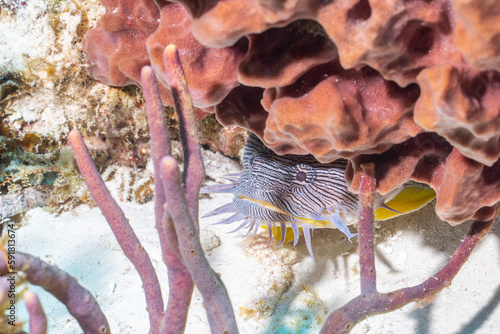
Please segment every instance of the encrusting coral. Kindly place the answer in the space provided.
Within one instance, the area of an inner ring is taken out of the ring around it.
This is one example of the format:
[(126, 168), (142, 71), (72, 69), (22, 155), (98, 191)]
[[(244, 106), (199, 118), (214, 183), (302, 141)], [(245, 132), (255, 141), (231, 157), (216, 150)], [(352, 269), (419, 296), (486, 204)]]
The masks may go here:
[[(500, 52), (497, 46), (500, 33), (500, 3), (494, 0), (378, 1), (368, 0), (317, 1), (296, 0), (274, 1), (201, 1), (180, 0), (175, 3), (151, 0), (110, 2), (102, 0), (108, 11), (85, 37), (85, 50), (93, 62), (91, 72), (99, 79), (114, 85), (139, 83), (138, 74), (142, 65), (151, 64), (163, 85), (162, 98), (164, 103), (171, 104), (159, 50), (170, 41), (179, 44), (195, 106), (206, 112), (214, 112), (223, 125), (239, 125), (255, 133), (278, 154), (313, 154), (320, 162), (328, 162), (340, 157), (351, 159), (353, 171), (346, 176), (352, 192), (359, 192), (358, 181), (359, 161), (381, 161), (379, 154), (391, 155), (391, 163), (376, 163), (377, 190), (383, 194), (410, 179), (427, 183), (437, 191), (437, 213), (443, 219), (455, 225), (469, 219), (491, 219), (495, 210), (491, 207), (500, 200), (500, 192), (495, 191), (496, 182), (485, 182), (484, 177), (470, 178), (467, 173), (473, 170), (484, 176), (500, 172), (497, 162), (500, 156), (499, 88)], [(418, 148), (407, 154), (424, 137), (439, 154)]]
[(186, 11), (182, 6), (165, 1), (157, 1), (158, 6), (151, 0), (141, 1), (102, 1), (108, 12), (101, 17), (96, 27), (87, 33), (84, 40), (83, 49), (95, 61), (89, 70), (96, 78), (110, 85), (121, 86), (133, 83), (140, 84), (140, 69), (146, 65), (152, 65), (160, 82), (160, 93), (163, 101), (173, 105), (162, 59), (163, 49), (170, 43), (176, 44), (183, 59), (183, 64), (195, 107), (212, 111), (214, 105), (218, 103), (235, 87), (239, 85), (235, 69), (245, 54), (246, 44), (220, 50), (204, 47), (190, 34), (190, 20)]

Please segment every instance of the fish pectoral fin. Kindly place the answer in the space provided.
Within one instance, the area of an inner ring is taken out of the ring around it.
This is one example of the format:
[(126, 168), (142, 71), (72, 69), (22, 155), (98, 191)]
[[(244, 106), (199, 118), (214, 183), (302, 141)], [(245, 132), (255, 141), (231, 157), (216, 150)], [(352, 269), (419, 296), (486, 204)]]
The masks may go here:
[(209, 212), (200, 218), (206, 218), (217, 215), (228, 213), (235, 213), (239, 212), (233, 202), (232, 202), (225, 204)]
[(321, 222), (321, 224), (315, 224), (317, 225), (324, 226), (329, 223), (333, 223), (333, 225), (348, 237), (349, 241), (351, 241), (351, 238), (357, 235), (356, 233), (351, 233), (347, 225), (342, 217), (336, 212), (332, 212), (327, 209), (323, 210), (327, 217), (314, 213), (309, 214), (310, 218), (317, 222)]
[(336, 227), (347, 236), (349, 241), (352, 242), (350, 238), (357, 236), (357, 233), (351, 233), (348, 227), (345, 222), (340, 216), (338, 213), (331, 213), (329, 216), (329, 221), (333, 222)]

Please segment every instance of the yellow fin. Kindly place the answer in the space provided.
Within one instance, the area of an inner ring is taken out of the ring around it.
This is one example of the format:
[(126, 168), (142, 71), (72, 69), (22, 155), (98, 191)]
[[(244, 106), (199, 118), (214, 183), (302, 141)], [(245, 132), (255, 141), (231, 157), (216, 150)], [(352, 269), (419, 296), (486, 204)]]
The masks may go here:
[[(294, 239), (294, 235), (293, 231), (291, 227), (287, 227), (286, 229), (285, 238), (284, 242), (287, 243), (292, 242)], [(277, 225), (273, 231), (274, 237), (279, 241), (277, 242), (281, 242), (281, 227)], [(301, 229), (303, 228), (299, 227), (299, 231), (301, 231)]]
[[(293, 241), (294, 239), (294, 233), (291, 227), (286, 227), (286, 231), (284, 243), (288, 243)], [(281, 242), (281, 226), (274, 226), (272, 229), (272, 233), (275, 238), (278, 242)], [(263, 225), (263, 224), (259, 226), (263, 228), (268, 231), (268, 229), (267, 225)], [(301, 232), (303, 227), (299, 227), (299, 231)]]
[[(386, 203), (387, 206), (401, 213), (406, 214), (421, 208), (436, 197), (435, 191), (431, 188), (419, 186), (407, 186), (390, 201)], [(374, 215), (377, 220), (385, 220), (401, 215), (398, 213), (382, 207), (376, 210)]]

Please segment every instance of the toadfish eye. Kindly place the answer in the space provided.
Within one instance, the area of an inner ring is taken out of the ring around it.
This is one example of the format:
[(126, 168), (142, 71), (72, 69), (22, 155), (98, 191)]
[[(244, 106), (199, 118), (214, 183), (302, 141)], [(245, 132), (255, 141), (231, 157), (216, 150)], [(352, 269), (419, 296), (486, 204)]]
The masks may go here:
[(310, 183), (314, 182), (315, 176), (315, 171), (313, 167), (309, 165), (305, 164), (298, 164), (294, 172), (294, 177), (297, 182), (303, 185), (304, 185), (304, 181), (306, 183)]
[(307, 177), (307, 174), (305, 172), (301, 171), (296, 174), (296, 179), (299, 181), (305, 181)]

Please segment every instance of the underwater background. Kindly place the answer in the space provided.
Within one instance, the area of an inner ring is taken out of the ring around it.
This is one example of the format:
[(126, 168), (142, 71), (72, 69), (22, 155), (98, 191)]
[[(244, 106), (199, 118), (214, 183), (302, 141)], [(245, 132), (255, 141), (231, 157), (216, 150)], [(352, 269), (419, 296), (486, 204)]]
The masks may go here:
[[(358, 166), (370, 158), (390, 171), (377, 188), (382, 194), (412, 178), (431, 185), (439, 196), (422, 210), (375, 225), (378, 288), (383, 292), (418, 284), (443, 267), (465, 236), (472, 220), (494, 217), (499, 196), (498, 157), (500, 65), (498, 50), (498, 5), (491, 1), (416, 1), (406, 5), (394, 0), (386, 12), (373, 1), (346, 1), (339, 7), (306, 8), (303, 1), (293, 7), (291, 2), (252, 2), (253, 10), (237, 0), (232, 14), (256, 18), (240, 30), (224, 26), (219, 2), (199, 8), (183, 0), (183, 6), (163, 1), (136, 1), (138, 16), (128, 1), (0, 0), (0, 217), (5, 235), (7, 223), (16, 223), (16, 251), (29, 253), (67, 272), (95, 296), (114, 333), (146, 333), (149, 325), (142, 283), (89, 194), (67, 142), (70, 129), (80, 130), (98, 169), (149, 254), (161, 282), (168, 281), (154, 224), (154, 174), (145, 102), (139, 84), (137, 69), (150, 62), (157, 73), (163, 73), (156, 50), (165, 46), (160, 33), (164, 29), (168, 42), (177, 42), (195, 106), (208, 186), (224, 182), (223, 176), (241, 171), (240, 157), (249, 129), (280, 154), (312, 154), (323, 163), (340, 157), (353, 159), (349, 189), (359, 191)], [(226, 285), (241, 333), (318, 333), (329, 314), (359, 294), (359, 265), (357, 240), (351, 244), (339, 230), (315, 230), (313, 235), (314, 267), (303, 239), (295, 247), (273, 241), (269, 249), (266, 230), (243, 240), (244, 232), (227, 234), (234, 228), (216, 224), (221, 217), (200, 218), (200, 238), (207, 260)], [(413, 303), (394, 312), (366, 319), (354, 328), (351, 333), (493, 333), (500, 325), (500, 229), (496, 222), (453, 281), (425, 309)], [(37, 293), (46, 312), (50, 333), (82, 333), (78, 324), (62, 304), (44, 290), (21, 281), (18, 290), (17, 316), (28, 332), (28, 314), (21, 298), (26, 288)], [(195, 289), (187, 322), (186, 333), (210, 333), (202, 295)], [(173, 157), (182, 162), (183, 155), (170, 91), (164, 86), (160, 91), (173, 141)], [(200, 216), (232, 200), (232, 193), (201, 196)], [(18, 333), (20, 329), (0, 323), (0, 333)], [(403, 18), (391, 27), (385, 24), (399, 14)], [(126, 21), (127, 14), (147, 19)], [(167, 284), (162, 284), (164, 299), (168, 296)]]

